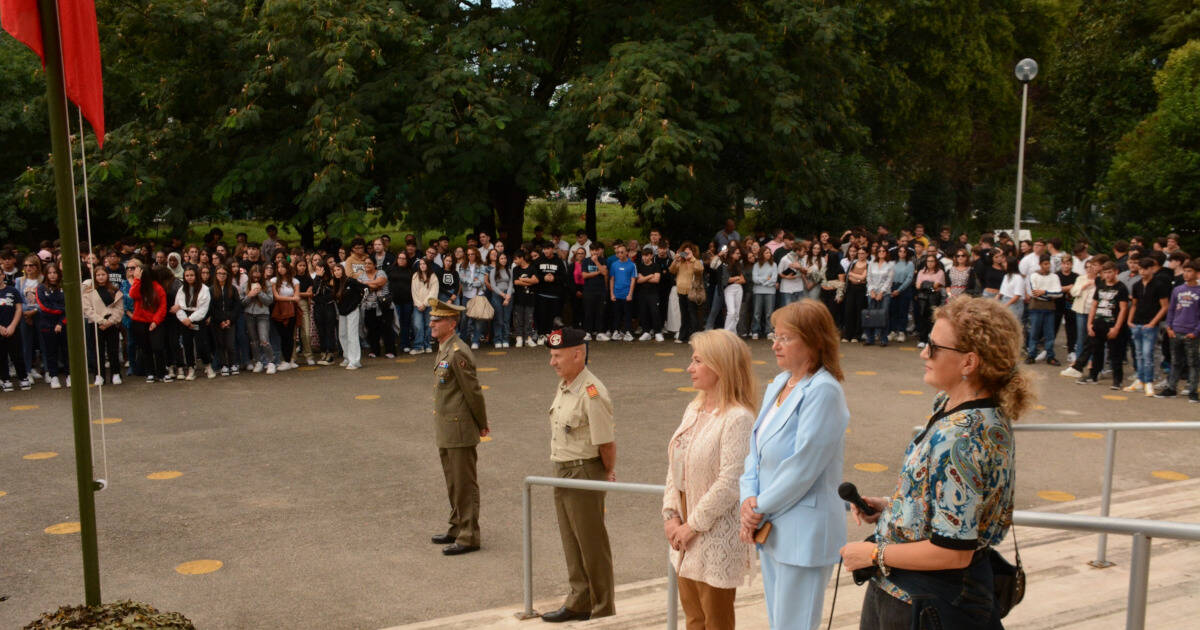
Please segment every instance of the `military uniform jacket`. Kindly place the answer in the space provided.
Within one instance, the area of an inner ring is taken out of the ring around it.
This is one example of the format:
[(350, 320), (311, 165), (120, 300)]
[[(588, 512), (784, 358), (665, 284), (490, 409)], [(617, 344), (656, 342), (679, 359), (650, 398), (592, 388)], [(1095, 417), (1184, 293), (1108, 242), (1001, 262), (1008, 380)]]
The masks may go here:
[(551, 460), (555, 462), (565, 462), (599, 457), (599, 446), (615, 441), (612, 401), (605, 386), (585, 367), (569, 385), (560, 380), (555, 399), (549, 411), (551, 430)]
[(484, 398), (477, 378), (474, 356), (468, 347), (456, 334), (439, 346), (435, 368), (436, 383), (434, 393), (434, 419), (437, 448), (472, 447), (480, 442), (479, 431), (488, 428)]

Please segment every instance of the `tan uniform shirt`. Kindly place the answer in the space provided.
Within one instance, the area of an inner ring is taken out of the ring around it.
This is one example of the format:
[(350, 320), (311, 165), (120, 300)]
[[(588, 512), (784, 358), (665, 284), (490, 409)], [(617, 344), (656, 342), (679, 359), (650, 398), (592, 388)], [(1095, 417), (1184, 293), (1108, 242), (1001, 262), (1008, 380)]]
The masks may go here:
[(551, 427), (551, 461), (562, 462), (599, 457), (599, 446), (615, 441), (611, 398), (604, 385), (585, 367), (569, 385), (560, 381), (555, 399), (549, 412)]

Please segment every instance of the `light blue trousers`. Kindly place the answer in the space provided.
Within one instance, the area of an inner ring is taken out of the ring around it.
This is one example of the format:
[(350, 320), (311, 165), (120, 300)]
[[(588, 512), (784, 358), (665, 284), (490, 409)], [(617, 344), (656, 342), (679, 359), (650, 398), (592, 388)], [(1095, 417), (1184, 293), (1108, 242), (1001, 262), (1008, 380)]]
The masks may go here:
[(760, 549), (759, 555), (769, 622), (771, 630), (817, 630), (822, 627), (823, 602), (824, 592), (836, 565), (809, 567), (793, 565), (778, 562)]

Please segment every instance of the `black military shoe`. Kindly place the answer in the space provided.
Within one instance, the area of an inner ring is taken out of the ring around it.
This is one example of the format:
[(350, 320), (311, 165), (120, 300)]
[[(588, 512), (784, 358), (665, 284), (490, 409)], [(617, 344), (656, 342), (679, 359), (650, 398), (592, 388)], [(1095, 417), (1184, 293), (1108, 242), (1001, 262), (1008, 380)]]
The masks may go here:
[(455, 542), (455, 537), (448, 534), (440, 534), (432, 536), (431, 541), (434, 544), (446, 545)]
[(467, 546), (456, 543), (453, 543), (443, 548), (442, 553), (448, 556), (459, 555), (476, 551), (481, 547), (477, 545)]
[(568, 609), (565, 606), (555, 611), (541, 615), (541, 619), (546, 622), (556, 623), (563, 622), (581, 620), (588, 620), (590, 617), (590, 612), (579, 612)]

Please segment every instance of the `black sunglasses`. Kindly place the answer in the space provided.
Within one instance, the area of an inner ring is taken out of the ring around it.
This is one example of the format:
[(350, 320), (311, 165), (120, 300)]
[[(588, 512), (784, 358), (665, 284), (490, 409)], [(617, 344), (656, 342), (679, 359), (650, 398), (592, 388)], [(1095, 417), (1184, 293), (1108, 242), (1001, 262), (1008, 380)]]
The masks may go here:
[(934, 359), (939, 350), (946, 350), (961, 353), (966, 353), (970, 351), (949, 346), (940, 345), (930, 341), (927, 345), (929, 352), (929, 358)]

